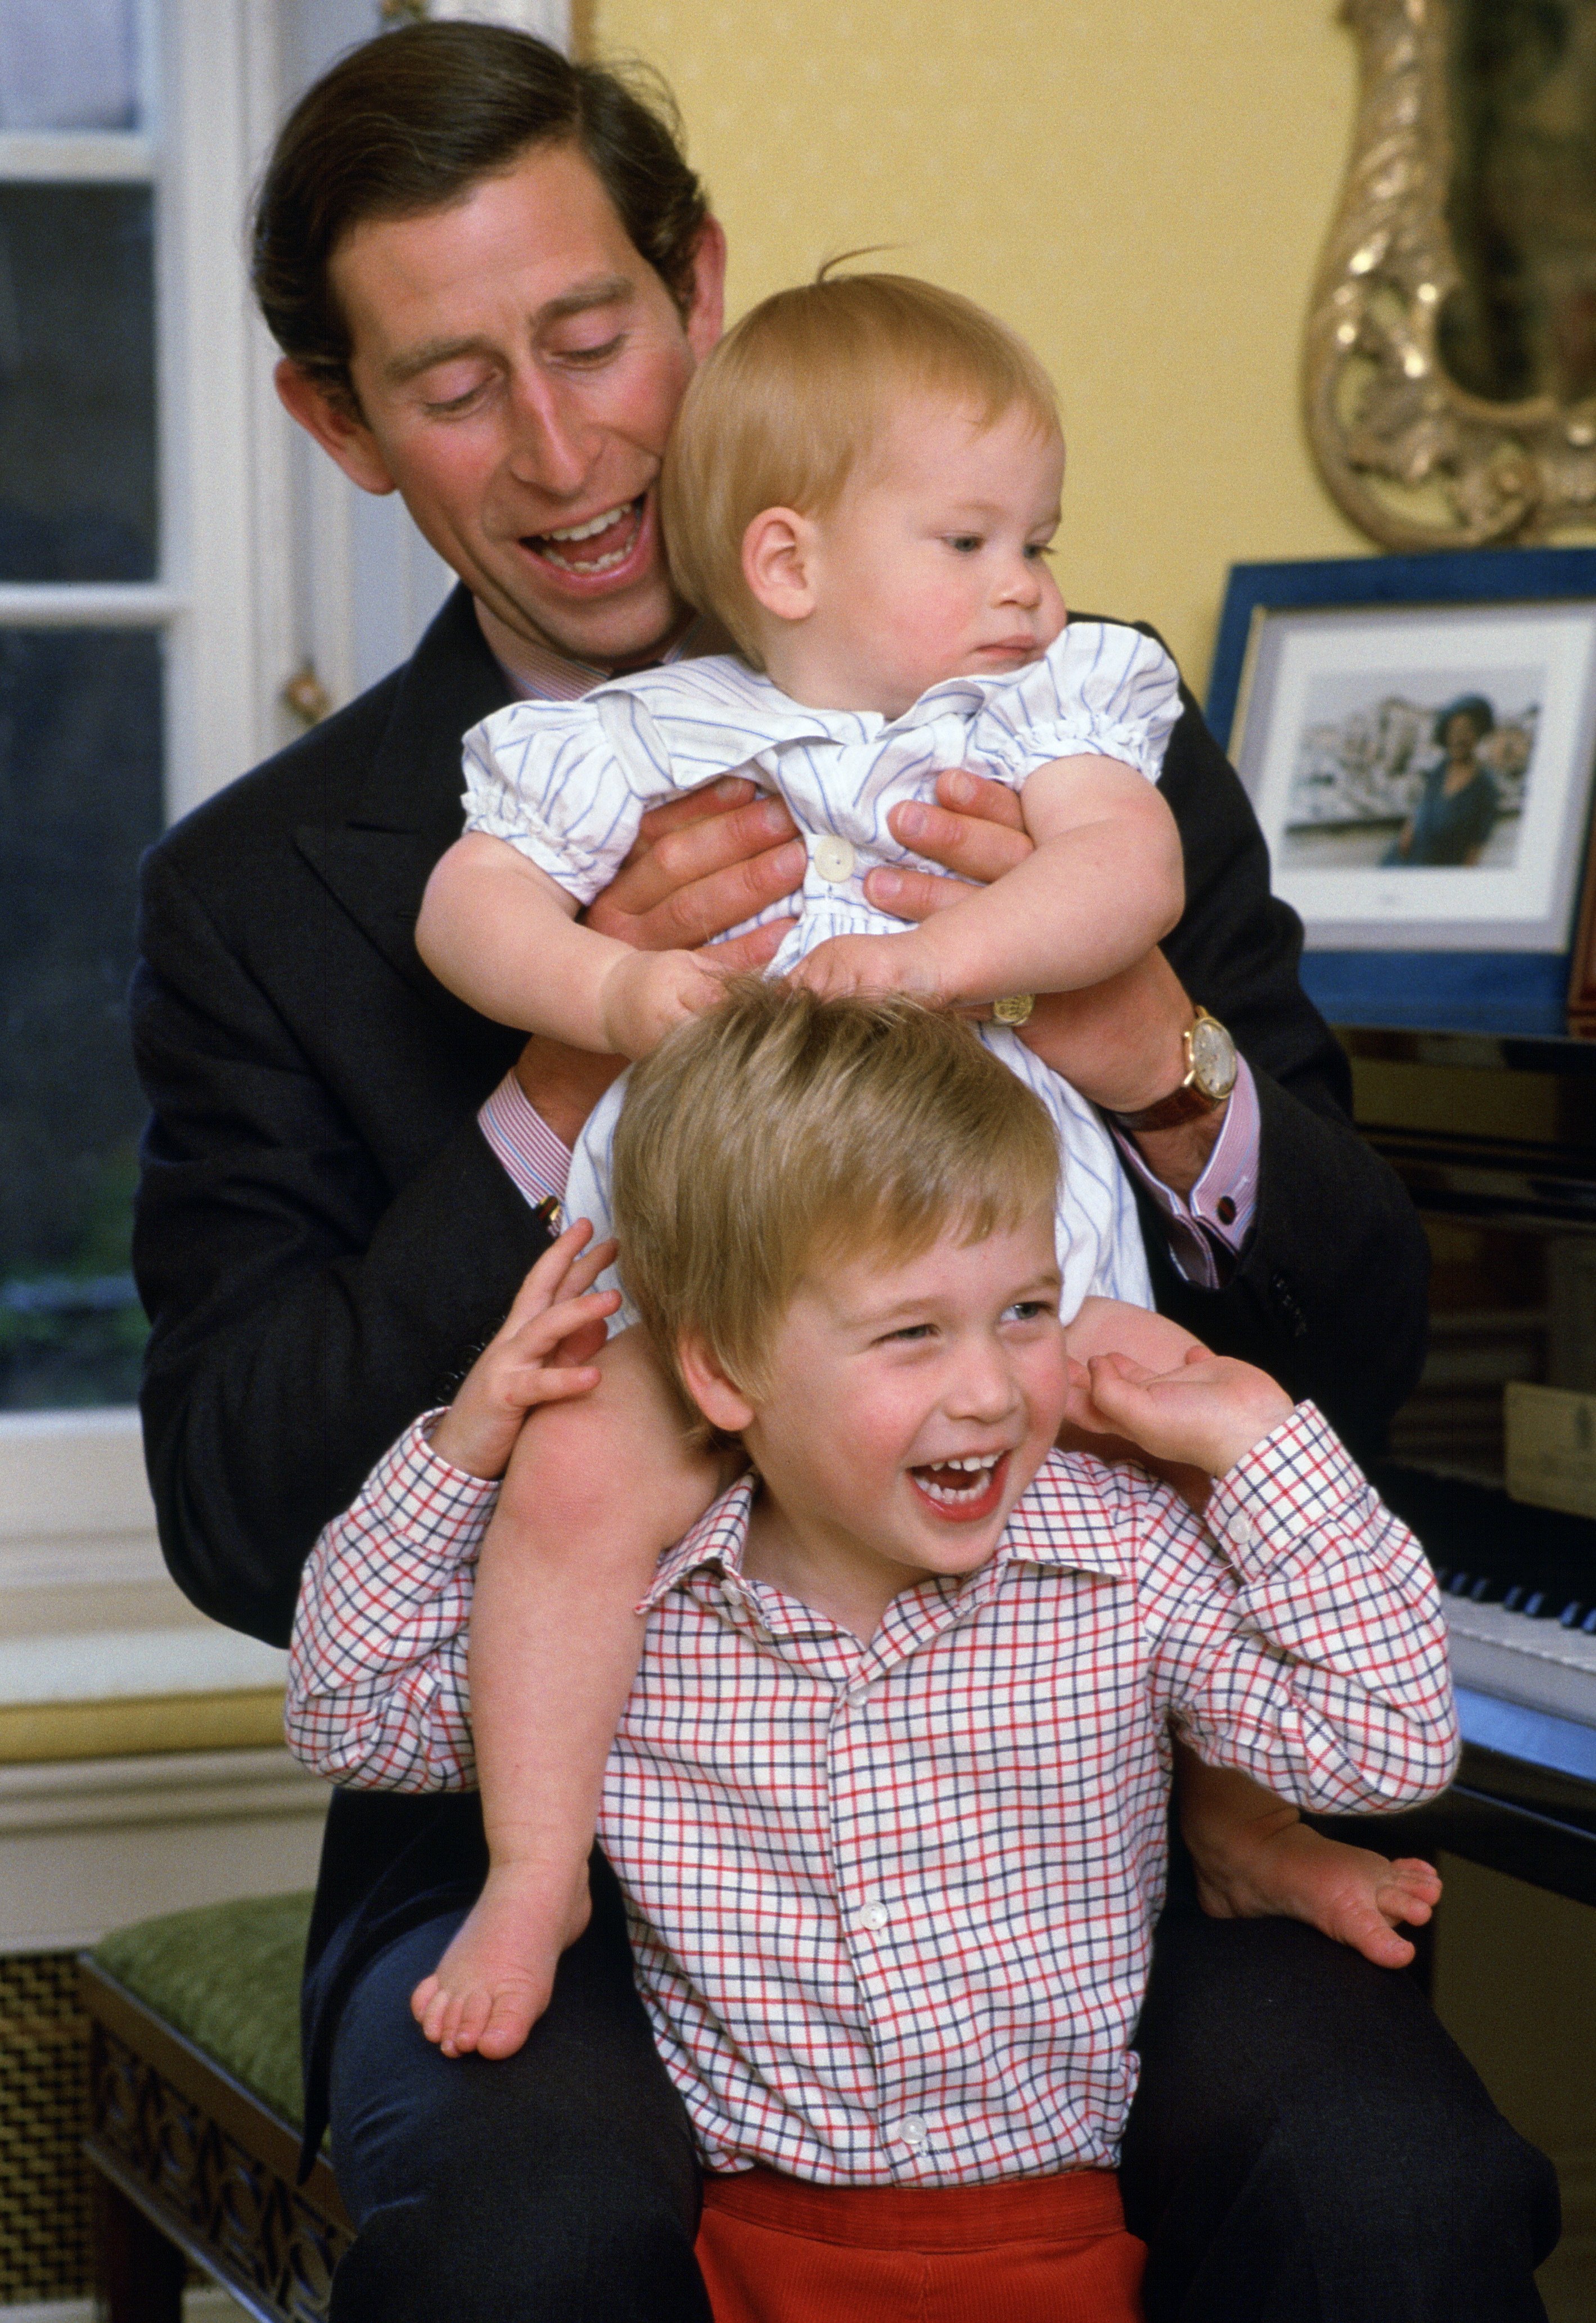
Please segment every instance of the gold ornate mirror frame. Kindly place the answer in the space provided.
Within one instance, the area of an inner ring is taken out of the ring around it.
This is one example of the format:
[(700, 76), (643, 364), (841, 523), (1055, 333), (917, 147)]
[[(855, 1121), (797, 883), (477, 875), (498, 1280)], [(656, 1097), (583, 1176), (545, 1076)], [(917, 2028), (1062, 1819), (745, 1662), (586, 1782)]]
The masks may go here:
[[(1479, 277), (1468, 280), (1454, 232), (1457, 144), (1459, 115), (1460, 42), (1476, 23), (1479, 0), (1344, 0), (1343, 15), (1361, 41), (1361, 94), (1351, 168), (1314, 290), (1306, 337), (1304, 384), (1309, 439), (1329, 490), (1350, 520), (1385, 548), (1461, 548), (1596, 528), (1596, 383), (1587, 358), (1554, 364), (1573, 379), (1500, 400), (1458, 383), (1459, 319), (1481, 314)], [(1555, 263), (1574, 270), (1567, 312), (1582, 315), (1596, 294), (1596, 174), (1580, 167), (1584, 127), (1563, 144), (1510, 119), (1490, 166), (1527, 215), (1551, 216)], [(1552, 29), (1574, 30), (1588, 60), (1591, 0), (1549, 0)], [(1488, 89), (1499, 120), (1519, 100)]]

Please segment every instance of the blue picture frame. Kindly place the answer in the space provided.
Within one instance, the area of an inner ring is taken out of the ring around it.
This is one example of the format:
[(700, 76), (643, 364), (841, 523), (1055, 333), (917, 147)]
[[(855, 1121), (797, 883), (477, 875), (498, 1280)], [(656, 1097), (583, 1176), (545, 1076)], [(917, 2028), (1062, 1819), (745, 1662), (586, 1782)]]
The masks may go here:
[[(1596, 548), (1533, 547), (1236, 565), (1229, 574), (1205, 712), (1212, 733), (1229, 750), (1252, 627), (1260, 611), (1486, 604), (1596, 598)], [(1311, 999), (1331, 1021), (1348, 1024), (1542, 1035), (1565, 1033), (1571, 952), (1424, 950), (1305, 950), (1301, 977)]]

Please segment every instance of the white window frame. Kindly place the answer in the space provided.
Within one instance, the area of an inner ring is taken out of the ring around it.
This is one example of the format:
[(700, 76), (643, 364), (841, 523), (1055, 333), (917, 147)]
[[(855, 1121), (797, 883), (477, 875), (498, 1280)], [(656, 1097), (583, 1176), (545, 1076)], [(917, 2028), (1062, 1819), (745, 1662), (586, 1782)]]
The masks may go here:
[[(304, 730), (282, 698), (285, 682), (308, 659), (335, 709), (375, 679), (421, 626), (449, 578), (393, 498), (372, 503), (298, 434), (278, 403), (271, 380), (277, 353), (249, 295), (246, 224), (251, 191), (286, 104), (284, 15), (292, 0), (141, 0), (146, 128), (137, 133), (0, 133), (0, 179), (151, 182), (155, 186), (161, 565), (156, 581), (130, 584), (0, 584), (0, 627), (157, 627), (165, 634), (166, 816), (173, 821)], [(78, 1610), (89, 1580), (125, 1611), (130, 1590), (188, 1614), (161, 1566), (134, 1408), (0, 1415), (0, 1632), (46, 1628), (51, 1584)], [(433, 0), (430, 14), (511, 23), (569, 49), (571, 0)], [(343, 8), (344, 40), (382, 29), (380, 0), (366, 0), (352, 28)]]
[[(271, 344), (250, 302), (243, 264), (245, 213), (252, 174), (276, 125), (279, 81), (276, 0), (142, 0), (143, 130), (127, 133), (0, 134), (0, 179), (150, 183), (154, 186), (161, 545), (158, 578), (145, 583), (0, 584), (0, 627), (159, 629), (165, 639), (166, 813), (174, 820), (295, 732), (279, 692), (294, 662), (288, 547), (288, 423), (271, 388)], [(14, 1485), (0, 1501), (0, 1632), (14, 1627), (7, 1610), (27, 1606), (27, 1628), (38, 1628), (40, 1594), (54, 1574), (78, 1604), (86, 1575), (115, 1591), (163, 1584), (151, 1506), (143, 1477), (135, 1409), (114, 1409), (0, 1415), (0, 1470)]]

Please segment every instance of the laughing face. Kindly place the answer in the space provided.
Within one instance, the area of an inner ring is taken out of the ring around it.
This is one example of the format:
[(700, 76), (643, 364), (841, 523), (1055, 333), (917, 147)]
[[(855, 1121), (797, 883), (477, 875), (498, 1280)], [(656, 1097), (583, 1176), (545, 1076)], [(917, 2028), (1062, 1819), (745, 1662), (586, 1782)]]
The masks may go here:
[(648, 655), (681, 620), (659, 535), (656, 488), (665, 437), (693, 368), (719, 335), (723, 251), (718, 228), (709, 225), (699, 248), (694, 295), (685, 318), (630, 241), (595, 170), (573, 146), (535, 147), (510, 169), (477, 185), (462, 203), (410, 218), (366, 221), (336, 246), (330, 274), (351, 333), (359, 418), (338, 410), (289, 363), (279, 367), (282, 399), (364, 490), (400, 492), (422, 532), (472, 590), (509, 660), (517, 639), (609, 666)]
[(950, 1233), (907, 1264), (858, 1259), (800, 1286), (775, 1336), (766, 1392), (759, 1402), (717, 1403), (717, 1391), (683, 1351), (688, 1381), (717, 1425), (738, 1428), (761, 1478), (744, 1566), (750, 1576), (774, 1582), (868, 1640), (894, 1596), (931, 1575), (966, 1575), (986, 1562), (1057, 1434), (1068, 1390), (1051, 1207), (1016, 1228), (967, 1244)]

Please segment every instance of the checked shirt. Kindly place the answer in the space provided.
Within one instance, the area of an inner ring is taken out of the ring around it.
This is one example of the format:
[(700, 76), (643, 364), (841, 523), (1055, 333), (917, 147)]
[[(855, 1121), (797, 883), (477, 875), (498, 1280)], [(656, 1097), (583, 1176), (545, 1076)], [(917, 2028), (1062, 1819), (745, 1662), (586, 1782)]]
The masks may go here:
[[(904, 1590), (867, 1646), (741, 1566), (753, 1479), (740, 1480), (662, 1562), (649, 1593), (643, 1662), (609, 1764), (599, 1835), (627, 1896), (639, 1988), (709, 2170), (760, 2163), (817, 2183), (953, 2185), (1114, 2162), (1137, 2069), (1131, 2044), (1163, 1889), (1171, 1728), (1209, 1761), (1238, 1767), (1305, 1807), (1355, 1812), (1404, 1807), (1445, 1786), (1457, 1751), (1444, 1625), (1434, 1581), (1416, 1540), (1380, 1502), (1320, 1415), (1302, 1405), (1219, 1482), (1203, 1520), (1144, 1471), (1053, 1453), (1017, 1507), (993, 1559), (965, 1580), (931, 1579)], [(468, 1786), (473, 1778), (464, 1658), (473, 1566), (496, 1489), (438, 1460), (419, 1421), (381, 1463), (354, 1506), (324, 1532), (307, 1570), (290, 1663), (289, 1739), (297, 1755), (335, 1782), (416, 1792)]]

